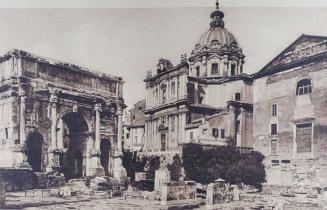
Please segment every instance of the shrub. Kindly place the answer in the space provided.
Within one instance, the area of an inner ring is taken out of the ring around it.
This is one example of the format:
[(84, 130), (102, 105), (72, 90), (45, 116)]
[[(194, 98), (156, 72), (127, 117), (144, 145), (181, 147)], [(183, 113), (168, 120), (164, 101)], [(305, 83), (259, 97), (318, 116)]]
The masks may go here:
[(123, 165), (125, 168), (127, 172), (127, 176), (131, 178), (131, 182), (135, 180), (135, 172), (146, 172), (147, 174), (147, 178), (150, 179), (154, 179), (155, 175), (155, 170), (159, 169), (160, 163), (160, 157), (156, 156), (148, 156), (138, 157), (136, 152), (124, 152), (123, 155)]
[(173, 158), (173, 162), (167, 166), (167, 167), (170, 172), (170, 177), (172, 181), (179, 181), (179, 180), (181, 176), (182, 166), (182, 162), (180, 156), (176, 154)]
[(253, 151), (248, 153), (241, 153), (234, 147), (230, 146), (205, 149), (200, 145), (194, 144), (188, 144), (183, 147), (183, 166), (185, 170), (186, 179), (193, 180), (205, 184), (210, 183), (219, 178), (222, 178), (233, 184), (237, 184), (242, 183), (254, 186), (259, 189), (261, 189), (261, 185), (265, 180), (265, 171), (262, 162), (264, 157), (261, 153)]

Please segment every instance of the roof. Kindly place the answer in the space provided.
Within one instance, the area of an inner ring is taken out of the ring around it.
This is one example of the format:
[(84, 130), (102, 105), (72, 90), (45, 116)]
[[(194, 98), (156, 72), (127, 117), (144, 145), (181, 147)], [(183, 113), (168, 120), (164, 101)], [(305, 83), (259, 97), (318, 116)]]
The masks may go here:
[(9, 59), (13, 57), (24, 58), (32, 60), (38, 63), (42, 63), (67, 69), (74, 71), (81, 72), (94, 76), (99, 77), (103, 77), (101, 78), (122, 82), (122, 78), (120, 77), (115, 76), (95, 71), (90, 69), (65, 62), (56, 60), (55, 59), (42, 57), (35, 55), (26, 51), (21, 50), (17, 49), (14, 49), (9, 51), (2, 56), (0, 56), (0, 62), (2, 62)]
[(303, 34), (280, 53), (271, 61), (258, 72), (254, 75), (256, 76), (265, 75), (270, 73), (274, 73), (286, 70), (293, 68), (312, 62), (316, 61), (320, 59), (327, 59), (327, 36), (319, 36), (307, 35)]

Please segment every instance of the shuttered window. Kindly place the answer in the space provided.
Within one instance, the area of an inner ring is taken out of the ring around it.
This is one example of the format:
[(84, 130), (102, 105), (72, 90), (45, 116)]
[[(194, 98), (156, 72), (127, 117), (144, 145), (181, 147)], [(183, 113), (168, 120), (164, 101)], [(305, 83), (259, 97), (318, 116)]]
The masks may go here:
[(271, 155), (277, 155), (277, 139), (272, 139), (271, 142), (271, 147), (270, 145), (271, 151)]
[(302, 124), (296, 125), (296, 135), (297, 151), (298, 153), (307, 152), (311, 152), (312, 146), (312, 123), (304, 123), (306, 124)]

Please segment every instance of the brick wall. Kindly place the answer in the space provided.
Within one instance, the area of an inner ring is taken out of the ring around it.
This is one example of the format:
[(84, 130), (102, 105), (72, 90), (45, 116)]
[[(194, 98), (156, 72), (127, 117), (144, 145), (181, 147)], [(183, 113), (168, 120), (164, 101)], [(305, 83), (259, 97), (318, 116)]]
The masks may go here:
[[(254, 132), (255, 148), (266, 156), (264, 163), (266, 168), (267, 180), (267, 184), (292, 185), (323, 185), (327, 184), (327, 156), (326, 152), (327, 146), (327, 81), (327, 61), (315, 63), (293, 70), (255, 80), (254, 87)], [(307, 122), (312, 123), (312, 150), (307, 152), (298, 152), (297, 148), (296, 131), (296, 126)], [(296, 88), (297, 82), (304, 78), (310, 78), (312, 85), (312, 93), (303, 95), (296, 95)], [(271, 154), (271, 140), (277, 139), (277, 154)], [(277, 135), (271, 135), (270, 128), (273, 123), (277, 123)], [(272, 104), (277, 104), (277, 116), (272, 116), (271, 111)]]

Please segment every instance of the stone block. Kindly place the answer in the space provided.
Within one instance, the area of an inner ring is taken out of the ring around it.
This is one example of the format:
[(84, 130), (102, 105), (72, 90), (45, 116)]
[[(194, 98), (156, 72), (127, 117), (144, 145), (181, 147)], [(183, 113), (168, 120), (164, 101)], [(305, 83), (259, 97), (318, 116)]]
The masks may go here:
[(170, 182), (170, 173), (168, 169), (167, 168), (163, 168), (163, 169), (156, 170), (155, 173), (155, 179), (154, 190), (156, 191), (160, 191), (163, 184), (168, 182), (169, 180)]

